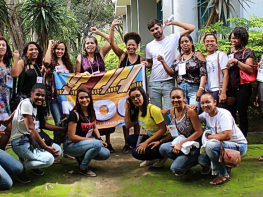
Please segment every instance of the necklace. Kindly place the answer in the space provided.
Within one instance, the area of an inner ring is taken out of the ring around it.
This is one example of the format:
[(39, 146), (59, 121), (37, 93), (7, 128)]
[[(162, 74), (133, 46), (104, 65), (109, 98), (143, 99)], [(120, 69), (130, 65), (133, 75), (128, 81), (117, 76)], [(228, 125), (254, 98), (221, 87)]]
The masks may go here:
[[(130, 66), (131, 65), (134, 63), (135, 63), (137, 55), (135, 55), (135, 59), (134, 57), (133, 62), (130, 62)], [(129, 54), (126, 61), (126, 66), (128, 66)]]
[(181, 61), (184, 62), (188, 61), (191, 57), (193, 52), (191, 50), (191, 53), (186, 57), (188, 58), (184, 58), (184, 54), (183, 53), (182, 57)]
[(83, 116), (85, 117), (85, 121), (89, 123), (90, 123), (90, 117), (88, 116)]
[(96, 64), (98, 68), (98, 70), (94, 72), (93, 70), (92, 63), (89, 58), (90, 57), (87, 57), (88, 61), (88, 63), (92, 71), (92, 74), (95, 74), (100, 72), (99, 67), (98, 61), (97, 58), (96, 54), (94, 58), (96, 63)]
[(183, 115), (184, 109), (185, 109), (185, 105), (184, 105), (181, 112), (180, 113), (180, 117), (179, 115), (178, 121), (180, 121)]
[(243, 49), (243, 46), (241, 47), (234, 52), (235, 48), (232, 48), (231, 53), (233, 53), (237, 52), (241, 49)]

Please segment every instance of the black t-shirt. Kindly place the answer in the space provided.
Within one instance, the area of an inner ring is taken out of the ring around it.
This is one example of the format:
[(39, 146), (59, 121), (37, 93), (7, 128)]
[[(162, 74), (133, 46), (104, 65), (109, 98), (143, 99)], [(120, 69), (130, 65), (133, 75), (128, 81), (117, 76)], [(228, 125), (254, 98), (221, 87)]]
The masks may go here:
[[(90, 123), (90, 119), (87, 115), (84, 122), (79, 116), (79, 121), (78, 118), (75, 112), (73, 111), (71, 111), (69, 118), (69, 122), (72, 122), (77, 123), (76, 133), (75, 134), (82, 137), (89, 137), (93, 134), (93, 132), (95, 125), (95, 121), (91, 122)], [(87, 133), (89, 133), (88, 136), (87, 135)]]

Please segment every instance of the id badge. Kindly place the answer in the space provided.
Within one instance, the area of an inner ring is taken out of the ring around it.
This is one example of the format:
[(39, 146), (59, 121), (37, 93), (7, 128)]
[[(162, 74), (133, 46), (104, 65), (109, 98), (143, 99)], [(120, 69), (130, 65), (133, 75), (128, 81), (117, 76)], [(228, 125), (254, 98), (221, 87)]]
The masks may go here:
[(100, 71), (94, 71), (96, 72), (91, 73), (95, 75), (96, 74), (100, 73)]
[(1, 124), (0, 126), (0, 130), (3, 130), (3, 132), (6, 128), (7, 127)]
[(37, 79), (36, 83), (43, 83), (43, 77), (37, 77)]
[(6, 75), (6, 86), (10, 88), (13, 88), (13, 79), (10, 75)]
[(151, 129), (145, 129), (147, 135), (152, 136), (154, 131)]
[(86, 137), (90, 137), (92, 135), (93, 131), (93, 129), (91, 129), (87, 132)]
[(175, 125), (168, 125), (168, 128), (173, 138), (176, 138), (178, 135), (178, 131)]
[(35, 128), (39, 133), (40, 122), (38, 121), (34, 121)]
[(62, 73), (65, 71), (64, 70), (63, 65), (57, 65), (59, 66), (55, 66), (55, 71), (59, 73), (63, 72)]
[(181, 76), (186, 74), (186, 63), (184, 62), (185, 63), (181, 63), (177, 66), (179, 67), (178, 71), (178, 75), (180, 75)]
[(233, 53), (228, 55), (229, 60), (233, 59), (234, 58), (234, 54)]
[(263, 69), (262, 68), (258, 68), (257, 79), (257, 81), (262, 82), (263, 82)]

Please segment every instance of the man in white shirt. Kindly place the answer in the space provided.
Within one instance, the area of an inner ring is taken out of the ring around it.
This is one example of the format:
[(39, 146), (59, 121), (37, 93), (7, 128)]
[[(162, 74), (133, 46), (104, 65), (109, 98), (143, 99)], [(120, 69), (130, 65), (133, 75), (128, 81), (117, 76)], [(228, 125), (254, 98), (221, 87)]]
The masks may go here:
[(146, 57), (147, 61), (143, 61), (143, 62), (147, 68), (151, 68), (151, 75), (149, 81), (149, 94), (151, 103), (157, 106), (162, 109), (162, 96), (164, 99), (164, 109), (170, 109), (172, 106), (170, 100), (170, 92), (175, 85), (175, 81), (173, 77), (169, 76), (165, 70), (161, 62), (157, 60), (158, 55), (162, 56), (169, 67), (173, 65), (177, 53), (178, 41), (181, 35), (185, 34), (189, 34), (195, 30), (195, 26), (190, 24), (173, 20), (169, 22), (165, 21), (165, 25), (168, 26), (173, 25), (181, 27), (185, 29), (180, 32), (177, 32), (166, 37), (163, 33), (163, 26), (161, 22), (157, 19), (153, 19), (148, 22), (147, 26), (150, 32), (154, 37), (155, 39), (146, 45)]

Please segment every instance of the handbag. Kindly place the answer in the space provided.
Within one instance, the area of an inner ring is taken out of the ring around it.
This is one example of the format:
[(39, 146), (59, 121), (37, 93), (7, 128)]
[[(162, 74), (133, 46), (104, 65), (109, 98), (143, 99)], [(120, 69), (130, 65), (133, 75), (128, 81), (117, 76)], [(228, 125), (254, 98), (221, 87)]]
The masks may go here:
[[(220, 74), (221, 68), (220, 70), (219, 56), (219, 52), (217, 58), (218, 73), (218, 79), (219, 93), (219, 97), (221, 93), (220, 86), (221, 88), (220, 78)], [(236, 99), (234, 98), (236, 97), (231, 96), (231, 94), (229, 91), (229, 97), (228, 95), (227, 100), (226, 102), (228, 106), (230, 106), (234, 104)], [(224, 108), (227, 108), (222, 104), (220, 105)]]
[(53, 142), (53, 140), (49, 137), (50, 136), (41, 129), (41, 131), (39, 133), (40, 136), (43, 140), (47, 146), (52, 146)]
[[(257, 66), (259, 65), (254, 65), (253, 68), (253, 73), (249, 74), (244, 71), (241, 69), (239, 69), (240, 80), (240, 84), (244, 84), (256, 82), (257, 74)], [(242, 55), (242, 63), (244, 59), (244, 53), (245, 55), (246, 48), (245, 48)]]
[(231, 167), (231, 168), (239, 166), (239, 165), (241, 161), (241, 155), (239, 150), (239, 146), (238, 149), (238, 150), (227, 149), (223, 148), (222, 143), (220, 140), (220, 154), (219, 161), (221, 164), (222, 165), (227, 167)]

